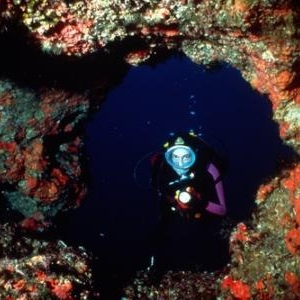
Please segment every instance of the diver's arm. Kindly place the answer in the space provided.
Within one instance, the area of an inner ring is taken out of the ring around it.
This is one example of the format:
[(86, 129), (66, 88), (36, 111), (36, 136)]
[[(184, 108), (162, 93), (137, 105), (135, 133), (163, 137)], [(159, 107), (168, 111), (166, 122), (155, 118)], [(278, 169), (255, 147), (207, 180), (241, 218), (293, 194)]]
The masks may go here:
[(222, 182), (220, 179), (220, 174), (218, 170), (214, 164), (210, 163), (207, 169), (214, 179), (216, 192), (219, 200), (219, 204), (215, 203), (209, 201), (207, 207), (206, 205), (206, 210), (214, 214), (220, 215), (222, 216), (226, 214), (226, 208), (224, 191)]

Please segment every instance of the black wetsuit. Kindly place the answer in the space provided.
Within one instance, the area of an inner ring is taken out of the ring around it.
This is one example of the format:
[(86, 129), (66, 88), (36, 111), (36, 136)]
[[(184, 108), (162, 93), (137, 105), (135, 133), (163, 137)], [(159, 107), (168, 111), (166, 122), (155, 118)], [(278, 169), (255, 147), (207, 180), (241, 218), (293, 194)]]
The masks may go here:
[[(158, 153), (152, 157), (152, 186), (157, 190), (160, 212), (160, 220), (156, 231), (154, 235), (154, 252), (156, 257), (156, 261), (162, 268), (171, 269), (209, 269), (205, 257), (209, 258), (210, 254), (219, 256), (214, 261), (217, 265), (223, 255), (215, 254), (220, 248), (220, 239), (216, 237), (219, 233), (221, 217), (210, 212), (206, 209), (209, 203), (214, 203), (218, 204), (220, 200), (216, 191), (216, 183), (222, 179), (222, 175), (215, 179), (208, 170), (208, 166), (212, 164), (218, 168), (220, 174), (222, 174), (224, 162), (220, 158), (206, 143), (196, 137), (183, 137), (187, 145), (191, 147), (196, 155), (196, 160), (192, 167), (188, 170), (187, 178), (180, 180), (181, 176), (167, 163), (164, 157), (164, 152)], [(179, 205), (174, 196), (177, 190), (181, 190), (188, 186), (193, 187), (195, 197), (187, 207), (183, 208)]]

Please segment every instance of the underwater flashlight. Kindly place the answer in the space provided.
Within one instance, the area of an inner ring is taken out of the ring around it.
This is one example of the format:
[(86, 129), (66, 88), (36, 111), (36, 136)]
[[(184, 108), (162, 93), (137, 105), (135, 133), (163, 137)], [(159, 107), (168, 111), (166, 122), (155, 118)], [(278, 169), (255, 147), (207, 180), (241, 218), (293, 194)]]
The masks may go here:
[(187, 204), (192, 198), (191, 194), (185, 191), (184, 191), (180, 192), (180, 193), (178, 197), (178, 200), (184, 204)]

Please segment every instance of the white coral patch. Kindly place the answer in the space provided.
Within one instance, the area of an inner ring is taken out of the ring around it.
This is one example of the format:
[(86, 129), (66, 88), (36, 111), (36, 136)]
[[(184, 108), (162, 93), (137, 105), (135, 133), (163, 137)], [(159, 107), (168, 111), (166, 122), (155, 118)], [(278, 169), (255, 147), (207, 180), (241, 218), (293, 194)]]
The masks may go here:
[(290, 124), (290, 127), (296, 128), (300, 129), (300, 106), (292, 102), (291, 102), (287, 104), (285, 108), (285, 112), (283, 117), (284, 121)]

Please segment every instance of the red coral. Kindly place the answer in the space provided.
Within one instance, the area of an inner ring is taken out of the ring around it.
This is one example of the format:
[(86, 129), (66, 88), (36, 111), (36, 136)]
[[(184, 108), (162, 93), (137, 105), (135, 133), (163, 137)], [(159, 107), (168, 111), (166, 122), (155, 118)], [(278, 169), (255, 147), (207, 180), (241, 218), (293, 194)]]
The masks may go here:
[(249, 239), (249, 234), (247, 230), (247, 226), (243, 223), (239, 223), (237, 226), (237, 227), (236, 231), (232, 233), (231, 238), (231, 242), (239, 241), (243, 243), (244, 243), (248, 242), (250, 238)]
[(258, 203), (264, 201), (272, 192), (276, 187), (275, 183), (274, 182), (270, 182), (270, 183), (263, 185), (260, 186), (256, 197), (257, 197), (257, 201)]
[(70, 300), (74, 298), (70, 294), (73, 288), (72, 283), (68, 280), (63, 281), (65, 282), (61, 282), (57, 280), (52, 280), (50, 283), (50, 284), (52, 288), (51, 290), (54, 295), (59, 299), (64, 300)]
[(236, 0), (235, 2), (234, 0), (233, 10), (239, 13), (244, 14), (249, 9), (249, 5), (247, 1), (241, 0)]
[(62, 18), (61, 22), (57, 24), (56, 28), (52, 28), (53, 33), (54, 32), (53, 36), (48, 37), (37, 34), (37, 37), (42, 40), (47, 41), (47, 40), (57, 44), (63, 44), (63, 50), (66, 54), (70, 55), (77, 54), (83, 54), (91, 52), (92, 46), (89, 41), (85, 40), (84, 37), (89, 31), (89, 29), (93, 24), (93, 20), (81, 20), (72, 15), (68, 13), (64, 18)]
[(27, 189), (30, 190), (34, 189), (37, 186), (38, 182), (37, 178), (32, 176), (27, 176), (26, 181)]
[(23, 152), (24, 156), (24, 163), (26, 170), (30, 171), (42, 172), (47, 163), (46, 162), (42, 157), (43, 153), (43, 146), (42, 142), (38, 139), (37, 139)]
[(10, 93), (6, 91), (1, 93), (0, 94), (0, 105), (7, 106), (11, 105), (12, 104), (13, 104), (14, 99), (11, 93)]
[(242, 300), (246, 300), (251, 298), (250, 287), (245, 283), (241, 280), (235, 280), (230, 276), (225, 276), (221, 283), (221, 288), (224, 290), (229, 290), (232, 295), (233, 296), (237, 299)]
[(293, 81), (295, 74), (292, 73), (287, 70), (284, 70), (282, 71), (276, 75), (276, 79), (275, 77), (274, 82), (279, 89), (282, 90), (283, 90)]
[(283, 187), (287, 189), (293, 194), (298, 186), (300, 186), (300, 164), (297, 164), (294, 169), (290, 170), (290, 171), (287, 178), (283, 179), (281, 183), (282, 183)]
[(300, 196), (296, 197), (293, 197), (293, 199), (292, 203), (294, 207), (295, 218), (298, 225), (300, 226)]
[(298, 276), (293, 272), (286, 272), (284, 278), (285, 276), (285, 280), (292, 289), (294, 293), (298, 292), (299, 294), (300, 290), (300, 280), (299, 276)]
[(295, 255), (299, 253), (300, 249), (300, 231), (298, 228), (294, 228), (290, 230), (289, 230), (286, 235), (285, 237), (285, 241), (287, 249), (289, 250), (291, 254)]
[(146, 60), (150, 57), (150, 51), (147, 49), (143, 50), (133, 51), (127, 54), (124, 59), (125, 59), (126, 62), (133, 65), (137, 65)]
[(38, 187), (34, 193), (34, 196), (39, 199), (46, 203), (51, 203), (58, 199), (60, 191), (59, 188), (58, 184), (52, 180), (53, 181), (40, 181), (39, 187)]
[(49, 226), (49, 223), (44, 220), (44, 216), (41, 212), (37, 212), (33, 215), (23, 220), (20, 225), (24, 228), (28, 230), (33, 231), (43, 230)]
[(281, 122), (279, 125), (279, 133), (281, 138), (285, 138), (287, 136), (290, 126), (290, 124), (286, 122)]
[(67, 176), (64, 174), (63, 173), (60, 169), (56, 168), (54, 168), (51, 173), (51, 176), (55, 178), (61, 185), (65, 186), (67, 184), (68, 180), (68, 176)]
[(266, 277), (264, 278), (259, 279), (253, 286), (256, 292), (254, 299), (266, 300), (270, 300), (274, 298), (274, 287), (272, 281), (272, 277), (270, 273), (267, 273)]
[(14, 152), (16, 150), (17, 146), (18, 145), (14, 142), (0, 142), (0, 151), (1, 149), (8, 152)]
[(35, 274), (37, 281), (41, 282), (45, 282), (47, 278), (47, 277), (46, 273), (40, 270), (37, 270)]
[(21, 279), (17, 281), (13, 284), (13, 288), (18, 291), (23, 290), (26, 285), (26, 283), (25, 279)]

